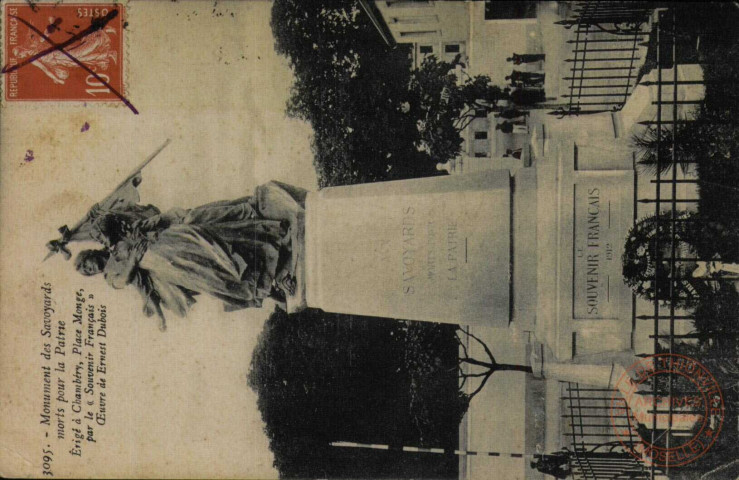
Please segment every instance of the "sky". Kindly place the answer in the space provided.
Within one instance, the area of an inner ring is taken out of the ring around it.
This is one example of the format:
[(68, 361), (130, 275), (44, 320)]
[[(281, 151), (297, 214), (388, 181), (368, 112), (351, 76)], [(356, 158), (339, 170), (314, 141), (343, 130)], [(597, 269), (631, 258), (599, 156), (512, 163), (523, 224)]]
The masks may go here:
[[(166, 139), (172, 143), (144, 170), (140, 201), (162, 208), (185, 207), (252, 194), (255, 186), (273, 179), (313, 189), (318, 185), (312, 163), (310, 126), (285, 116), (284, 109), (293, 77), (285, 59), (276, 55), (269, 24), (271, 3), (258, 0), (242, 2), (168, 1), (131, 1), (127, 7), (122, 60), (126, 79), (126, 95), (141, 113), (137, 116), (121, 105), (49, 102), (5, 103), (0, 111), (0, 219), (2, 295), (0, 299), (0, 383), (18, 386), (0, 393), (0, 444), (12, 446), (0, 450), (0, 476), (40, 475), (38, 461), (42, 440), (37, 419), (40, 400), (38, 286), (46, 282), (53, 283), (58, 319), (71, 314), (75, 290), (83, 288), (109, 309), (110, 416), (96, 443), (90, 445), (83, 460), (63, 454), (66, 444), (54, 445), (61, 452), (54, 464), (58, 476), (123, 477), (135, 476), (276, 478), (255, 395), (245, 383), (256, 340), (272, 307), (229, 313), (222, 313), (220, 303), (202, 297), (186, 319), (170, 318), (167, 332), (159, 332), (155, 321), (142, 316), (139, 296), (132, 290), (111, 290), (100, 277), (83, 278), (59, 256), (42, 263), (45, 242), (56, 236), (57, 226), (72, 225)], [(33, 162), (23, 161), (27, 150), (33, 150)]]

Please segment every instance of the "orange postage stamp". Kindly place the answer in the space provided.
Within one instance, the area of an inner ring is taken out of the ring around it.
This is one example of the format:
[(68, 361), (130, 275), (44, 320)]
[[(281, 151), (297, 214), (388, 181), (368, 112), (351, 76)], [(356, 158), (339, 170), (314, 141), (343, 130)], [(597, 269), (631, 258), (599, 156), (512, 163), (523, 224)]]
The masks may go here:
[(121, 101), (127, 103), (124, 98), (123, 45), (124, 9), (122, 5), (111, 3), (89, 4), (38, 4), (30, 2), (26, 4), (6, 4), (3, 12), (4, 38), (4, 98), (8, 101)]

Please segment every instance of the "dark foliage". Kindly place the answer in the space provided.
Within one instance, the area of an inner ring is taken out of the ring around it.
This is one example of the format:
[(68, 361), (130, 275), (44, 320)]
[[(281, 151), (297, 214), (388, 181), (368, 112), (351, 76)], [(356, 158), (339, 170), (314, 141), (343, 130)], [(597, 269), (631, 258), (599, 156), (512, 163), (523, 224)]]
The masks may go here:
[(296, 77), (288, 107), (288, 114), (311, 123), (315, 134), (313, 145), (314, 161), (321, 186), (357, 183), (433, 174), (436, 166), (413, 147), (413, 139), (419, 137), (415, 125), (401, 117), (397, 111), (406, 94), (411, 65), (410, 49), (402, 48), (392, 49), (384, 44), (355, 1), (321, 0), (307, 2), (300, 0), (279, 0), (274, 2), (271, 23), (277, 51), (287, 57)]
[(457, 457), (433, 456), (376, 450), (331, 447), (329, 442), (342, 441), (382, 444), (456, 448), (460, 413), (452, 407), (457, 396), (457, 379), (454, 371), (457, 359), (456, 344), (447, 340), (453, 337), (453, 327), (431, 324), (425, 329), (425, 351), (428, 356), (421, 368), (431, 374), (423, 388), (411, 388), (411, 383), (418, 380), (418, 372), (409, 371), (406, 363), (409, 322), (324, 313), (318, 310), (309, 310), (290, 316), (276, 309), (267, 322), (254, 352), (248, 382), (258, 395), (258, 404), (280, 476), (309, 478), (324, 477), (456, 477)]
[(710, 340), (722, 351), (726, 350), (733, 351), (739, 343), (739, 294), (732, 283), (721, 283), (717, 289), (710, 291), (701, 301), (694, 311), (695, 320), (694, 321), (696, 332), (702, 335), (704, 344)]
[[(674, 353), (698, 359), (714, 377), (721, 388), (725, 411), (725, 415), (721, 432), (711, 448), (695, 462), (674, 470), (671, 474), (671, 478), (688, 480), (697, 479), (707, 472), (733, 461), (739, 457), (739, 432), (736, 427), (739, 419), (739, 351), (735, 335), (732, 341), (726, 342), (718, 338), (697, 345), (684, 343), (679, 343), (674, 346)], [(734, 478), (732, 477), (714, 477), (718, 478)]]
[[(735, 88), (739, 80), (739, 31), (735, 27), (739, 19), (739, 9), (733, 2), (713, 2), (709, 3), (671, 3), (667, 5), (676, 12), (679, 35), (677, 39), (678, 63), (702, 63), (706, 87), (705, 98), (694, 121), (679, 127), (675, 138), (677, 146), (675, 152), (678, 163), (696, 162), (700, 197), (694, 220), (682, 226), (681, 238), (690, 244), (694, 255), (705, 260), (718, 258), (727, 263), (739, 263), (739, 125), (739, 89)], [(699, 360), (715, 377), (722, 389), (726, 413), (721, 434), (709, 451), (696, 462), (670, 473), (674, 478), (694, 479), (739, 457), (739, 435), (737, 428), (739, 409), (739, 299), (736, 280), (711, 281), (711, 288), (703, 289), (691, 309), (694, 315), (693, 326), (700, 339), (695, 343), (677, 343), (673, 351)], [(642, 148), (641, 161), (654, 169), (657, 146), (655, 141), (656, 131), (652, 130), (636, 142)], [(659, 148), (661, 158), (667, 158), (669, 167), (672, 157), (672, 132), (663, 132), (666, 142)], [(656, 42), (653, 35), (650, 45), (651, 66), (656, 66)]]
[[(695, 257), (697, 244), (701, 235), (700, 231), (696, 226), (698, 222), (695, 215), (685, 212), (679, 212), (676, 219), (680, 220), (672, 230), (669, 213), (644, 218), (635, 223), (628, 233), (622, 258), (622, 273), (626, 282), (638, 296), (650, 301), (656, 300), (665, 301), (670, 300), (670, 281), (671, 235), (675, 236), (676, 257)], [(672, 299), (675, 306), (681, 308), (695, 306), (704, 295), (710, 290), (710, 286), (703, 279), (694, 279), (691, 275), (696, 263), (676, 262), (674, 276), (679, 279), (675, 284)]]
[(461, 79), (448, 72), (456, 65), (429, 57), (418, 70), (412, 71), (412, 52), (408, 45), (387, 46), (355, 0), (276, 0), (273, 7), (271, 23), (278, 53), (287, 57), (296, 77), (287, 108), (288, 115), (305, 120), (312, 125), (314, 132), (313, 151), (320, 186), (340, 185), (438, 175), (436, 164), (458, 156), (462, 144), (460, 116), (476, 107), (492, 109), (502, 92), (483, 76)]
[(696, 40), (706, 83), (706, 93), (698, 124), (699, 132), (692, 136), (702, 139), (703, 143), (697, 146), (700, 157), (698, 168), (700, 195), (699, 211), (705, 224), (713, 224), (720, 236), (716, 249), (725, 261), (739, 262), (739, 164), (739, 118), (736, 114), (739, 109), (739, 89), (735, 88), (739, 80), (739, 63), (736, 59), (739, 54), (739, 30), (735, 27), (739, 21), (739, 10), (734, 3), (722, 2), (713, 2), (708, 6), (686, 5), (678, 4), (678, 23), (684, 35), (701, 38)]

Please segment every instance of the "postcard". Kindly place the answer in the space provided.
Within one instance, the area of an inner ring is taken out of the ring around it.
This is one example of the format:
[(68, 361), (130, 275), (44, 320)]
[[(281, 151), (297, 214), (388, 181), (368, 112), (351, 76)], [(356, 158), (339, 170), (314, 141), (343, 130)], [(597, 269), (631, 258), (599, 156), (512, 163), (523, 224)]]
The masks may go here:
[(734, 3), (362, 0), (7, 1), (0, 2), (0, 476), (16, 478), (154, 478), (739, 479), (737, 415), (739, 411), (739, 154), (737, 145), (739, 10)]

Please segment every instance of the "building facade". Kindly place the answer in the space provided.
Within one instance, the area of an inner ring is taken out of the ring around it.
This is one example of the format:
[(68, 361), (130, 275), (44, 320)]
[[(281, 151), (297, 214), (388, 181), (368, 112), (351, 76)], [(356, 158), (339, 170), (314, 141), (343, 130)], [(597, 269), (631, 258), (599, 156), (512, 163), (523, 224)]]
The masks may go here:
[[(441, 60), (450, 62), (460, 55), (463, 66), (458, 66), (458, 79), (486, 74), (494, 84), (504, 88), (508, 83), (505, 77), (514, 70), (538, 72), (543, 68), (543, 61), (517, 66), (507, 60), (515, 54), (542, 54), (542, 45), (537, 18), (541, 2), (491, 2), (402, 1), (382, 0), (373, 2), (362, 1), (363, 6), (387, 42), (412, 45), (414, 69), (419, 67), (425, 58), (432, 55)], [(498, 121), (491, 115), (481, 112), (462, 132), (464, 143), (462, 155), (439, 168), (455, 174), (494, 168), (519, 168), (532, 164), (528, 145), (530, 128), (519, 128), (514, 132), (506, 134), (494, 129)]]

